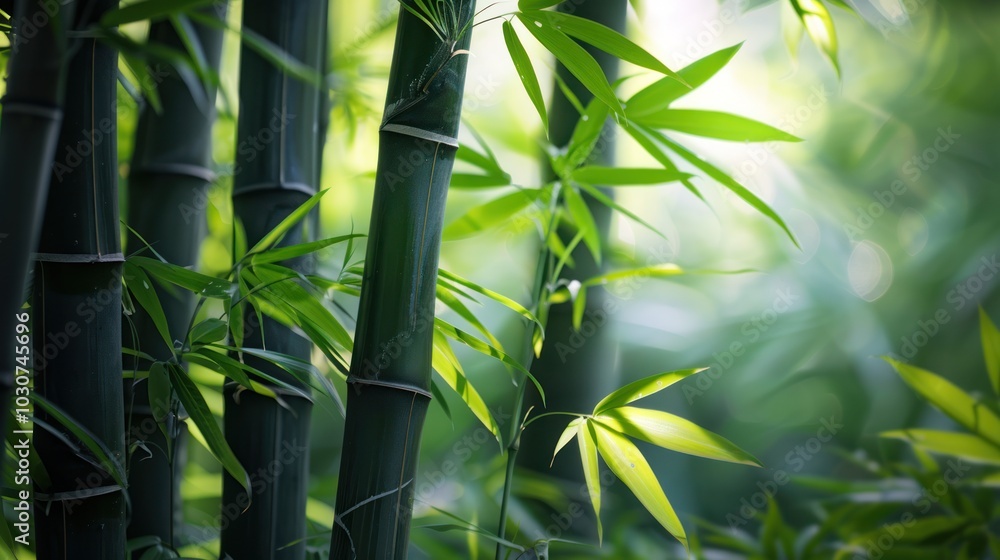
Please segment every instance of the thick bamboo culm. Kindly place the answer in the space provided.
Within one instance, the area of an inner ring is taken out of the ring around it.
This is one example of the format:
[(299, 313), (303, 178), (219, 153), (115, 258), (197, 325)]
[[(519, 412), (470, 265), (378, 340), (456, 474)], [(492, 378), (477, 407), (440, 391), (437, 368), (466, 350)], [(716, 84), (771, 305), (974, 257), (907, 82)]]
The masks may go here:
[[(36, 367), (35, 390), (105, 445), (114, 460), (123, 465), (125, 456), (121, 339), (121, 272), (123, 259), (119, 233), (116, 121), (117, 51), (83, 31), (73, 38), (66, 87), (75, 94), (67, 97), (36, 258), (32, 298)], [(35, 517), (37, 559), (124, 558), (126, 493), (107, 470), (94, 459), (86, 460), (62, 440), (45, 430), (35, 429), (34, 446), (50, 480), (44, 487), (36, 476)], [(87, 30), (107, 11), (117, 6), (117, 0), (95, 0), (79, 3), (74, 29)], [(38, 418), (63, 434), (71, 442), (76, 438), (54, 418), (36, 409)], [(45, 352), (44, 344), (53, 338), (63, 341), (58, 352)]]
[[(406, 558), (420, 434), (430, 399), (432, 341), (437, 268), (445, 201), (455, 156), (474, 1), (453, 0), (429, 4), (445, 11), (446, 25), (436, 31), (408, 10), (420, 8), (411, 0), (405, 0), (400, 9), (379, 148), (374, 195), (355, 342), (350, 371), (345, 432), (330, 558), (378, 560)], [(402, 351), (389, 357), (382, 350), (395, 342)]]
[[(222, 525), (221, 552), (223, 558), (299, 559), (305, 556), (305, 513), (308, 485), (308, 441), (312, 401), (291, 395), (284, 396), (285, 407), (274, 399), (227, 386), (225, 390), (225, 438), (252, 479), (249, 493), (227, 473), (224, 478), (222, 501), (226, 522)], [(289, 74), (244, 44), (241, 53), (236, 165), (233, 186), (234, 215), (245, 229), (248, 246), (253, 245), (319, 189), (321, 145), (319, 128), (321, 106), (320, 87)], [(243, 29), (251, 30), (320, 74), (326, 51), (327, 2), (323, 0), (248, 0), (243, 3)], [(309, 361), (312, 347), (309, 341), (280, 323), (267, 317), (258, 325), (255, 312), (247, 306), (245, 346), (268, 349)], [(273, 364), (246, 356), (249, 364), (308, 392), (309, 388)], [(286, 234), (281, 244), (288, 245), (304, 242), (314, 233), (305, 230), (306, 219)], [(312, 261), (301, 259), (285, 265), (307, 273)]]

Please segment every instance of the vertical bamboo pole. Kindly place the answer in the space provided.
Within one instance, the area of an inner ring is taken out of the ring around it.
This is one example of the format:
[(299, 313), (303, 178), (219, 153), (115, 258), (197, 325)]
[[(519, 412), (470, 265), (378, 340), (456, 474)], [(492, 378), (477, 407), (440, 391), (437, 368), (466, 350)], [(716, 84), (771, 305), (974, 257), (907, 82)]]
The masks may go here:
[[(227, 441), (252, 479), (249, 493), (233, 478), (225, 474), (223, 489), (223, 513), (226, 517), (221, 536), (222, 557), (297, 560), (305, 555), (305, 508), (308, 486), (308, 447), (311, 400), (286, 395), (286, 409), (272, 398), (225, 387), (225, 430)], [(321, 106), (319, 88), (287, 73), (245, 46), (241, 49), (240, 106), (233, 197), (235, 217), (243, 224), (251, 247), (317, 190), (320, 152), (319, 124)], [(243, 9), (243, 26), (278, 46), (288, 55), (318, 71), (326, 52), (327, 1), (323, 0), (246, 0)], [(308, 341), (278, 322), (267, 318), (258, 326), (255, 313), (248, 308), (245, 346), (267, 349), (309, 360), (312, 346)], [(308, 387), (273, 365), (247, 356), (247, 362), (308, 392)], [(288, 232), (282, 244), (294, 244), (307, 240), (303, 222)], [(304, 259), (288, 265), (307, 273), (311, 261)]]
[[(123, 259), (119, 235), (116, 122), (117, 51), (82, 32), (74, 42), (66, 86), (67, 95), (36, 259), (32, 300), (36, 367), (35, 390), (105, 444), (116, 461), (124, 463), (124, 416), (121, 386), (121, 268)], [(75, 452), (60, 438), (36, 428), (34, 445), (50, 477), (50, 486), (37, 488), (35, 496), (35, 521), (38, 559), (124, 558), (126, 492), (106, 470), (81, 457), (89, 452)], [(75, 29), (86, 30), (117, 4), (117, 0), (91, 0), (80, 3)], [(71, 442), (75, 437), (46, 413), (37, 416), (63, 433)]]
[(431, 356), (437, 267), (445, 200), (455, 157), (474, 0), (448, 0), (428, 3), (441, 11), (438, 20), (445, 23), (436, 30), (409, 11), (420, 9), (413, 0), (402, 0), (380, 139), (374, 198), (354, 349), (350, 371), (346, 423), (330, 558), (376, 560), (406, 558), (420, 434), (430, 398)]

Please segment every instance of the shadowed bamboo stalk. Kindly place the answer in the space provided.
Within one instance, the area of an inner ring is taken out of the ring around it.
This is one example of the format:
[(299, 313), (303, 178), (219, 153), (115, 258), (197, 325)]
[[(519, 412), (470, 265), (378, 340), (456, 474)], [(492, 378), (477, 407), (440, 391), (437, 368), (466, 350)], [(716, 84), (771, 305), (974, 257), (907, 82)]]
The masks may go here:
[[(4, 177), (3, 202), (0, 206), (0, 261), (5, 268), (0, 277), (0, 371), (0, 405), (6, 411), (13, 383), (15, 362), (14, 343), (15, 313), (27, 299), (25, 288), (31, 253), (35, 250), (42, 220), (43, 206), (52, 172), (51, 167), (61, 124), (68, 58), (66, 34), (76, 7), (76, 2), (52, 3), (51, 13), (42, 11), (36, 2), (20, 0), (14, 6), (11, 56), (7, 65), (8, 74), (0, 119), (0, 169)], [(7, 433), (7, 414), (0, 416), (0, 433)], [(45, 15), (46, 25), (39, 27), (31, 19)]]
[(346, 422), (330, 558), (376, 560), (406, 558), (420, 434), (430, 398), (432, 340), (437, 267), (445, 201), (455, 156), (474, 0), (453, 0), (423, 3), (441, 12), (426, 12), (413, 0), (402, 0), (380, 139), (375, 188), (355, 342), (350, 371)]
[[(208, 186), (213, 179), (211, 142), (216, 92), (210, 85), (195, 96), (173, 66), (160, 62), (149, 74), (162, 80), (155, 87), (163, 109), (158, 115), (151, 106), (145, 106), (139, 117), (129, 179), (128, 224), (168, 262), (181, 266), (196, 266), (204, 234)], [(182, 420), (167, 423), (173, 431), (169, 447), (166, 437), (158, 427), (150, 405), (146, 383), (125, 382), (125, 398), (129, 445), (141, 442), (144, 448), (134, 450), (128, 462), (129, 495), (133, 504), (128, 527), (128, 538), (155, 536), (170, 547), (175, 547), (174, 530), (181, 523), (180, 481), (186, 438), (186, 423)], [(167, 348), (154, 323), (140, 306), (131, 317), (136, 332), (125, 331), (123, 344), (166, 362), (173, 357), (173, 348)], [(173, 339), (183, 339), (194, 309), (194, 296), (187, 291), (167, 290), (157, 287), (157, 296), (161, 302), (169, 331)], [(207, 69), (218, 73), (222, 50), (223, 28), (191, 24), (192, 38), (201, 49)], [(161, 20), (150, 26), (149, 43), (184, 52), (185, 46), (171, 20)], [(225, 20), (226, 2), (208, 7), (204, 15)], [(125, 369), (146, 370), (150, 364), (126, 357)], [(128, 253), (141, 252), (145, 244), (130, 235)], [(142, 549), (132, 553), (141, 557)]]
[[(308, 487), (308, 443), (312, 401), (292, 395), (283, 396), (284, 403), (228, 385), (225, 389), (225, 438), (252, 479), (249, 493), (227, 473), (223, 486), (223, 514), (226, 518), (221, 535), (222, 558), (297, 559), (305, 556), (305, 509)], [(234, 215), (244, 226), (249, 247), (253, 245), (318, 190), (321, 142), (319, 137), (320, 89), (278, 67), (244, 44), (241, 55), (236, 163), (233, 188)], [(327, 4), (325, 0), (247, 0), (243, 7), (243, 27), (271, 42), (298, 61), (319, 73), (326, 49)], [(312, 343), (284, 325), (267, 317), (259, 324), (255, 313), (248, 305), (244, 346), (278, 352), (310, 361)], [(309, 387), (270, 362), (245, 356), (245, 362), (309, 393)], [(305, 220), (284, 235), (283, 246), (306, 241)], [(286, 265), (307, 273), (312, 262), (305, 258)]]
[[(70, 416), (76, 426), (87, 430), (108, 449), (113, 460), (123, 464), (125, 450), (123, 417), (121, 339), (121, 255), (117, 193), (116, 91), (117, 51), (82, 32), (74, 39), (66, 86), (73, 96), (67, 96), (36, 260), (32, 300), (35, 326), (36, 392)], [(73, 451), (62, 438), (36, 428), (34, 445), (49, 477), (47, 486), (36, 477), (35, 522), (38, 559), (124, 558), (126, 498), (119, 467), (100, 466), (87, 450)], [(75, 29), (88, 29), (108, 10), (116, 6), (117, 0), (97, 0), (80, 3)], [(49, 414), (37, 415), (71, 442), (77, 438)], [(45, 348), (49, 340), (62, 340), (57, 352)]]

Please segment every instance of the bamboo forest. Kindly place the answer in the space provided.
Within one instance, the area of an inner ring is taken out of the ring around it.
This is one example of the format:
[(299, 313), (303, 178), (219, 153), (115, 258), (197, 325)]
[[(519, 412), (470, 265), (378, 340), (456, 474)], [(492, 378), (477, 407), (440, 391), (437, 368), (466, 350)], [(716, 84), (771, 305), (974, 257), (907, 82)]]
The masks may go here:
[(0, 560), (582, 560), (1000, 560), (1000, 1), (978, 0), (0, 0), (0, 428), (3, 434)]

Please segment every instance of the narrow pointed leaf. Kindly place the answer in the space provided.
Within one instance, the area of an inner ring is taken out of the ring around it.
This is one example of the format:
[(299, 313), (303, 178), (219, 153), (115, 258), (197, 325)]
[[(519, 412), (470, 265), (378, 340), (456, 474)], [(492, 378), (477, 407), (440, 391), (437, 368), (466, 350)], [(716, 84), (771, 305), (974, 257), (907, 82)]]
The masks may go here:
[(228, 299), (233, 288), (232, 284), (226, 280), (202, 274), (183, 267), (142, 256), (135, 256), (128, 259), (129, 262), (142, 269), (154, 277), (166, 283), (173, 284), (204, 297), (218, 299)]
[(656, 393), (689, 376), (705, 370), (708, 368), (696, 368), (666, 372), (644, 378), (631, 383), (613, 392), (600, 401), (594, 409), (594, 415), (599, 415), (611, 409), (626, 405), (637, 400)]
[(541, 189), (526, 189), (516, 191), (497, 198), (478, 206), (474, 207), (444, 228), (443, 235), (443, 240), (448, 241), (466, 238), (481, 233), (486, 230), (504, 223), (536, 201), (541, 193)]
[(149, 316), (168, 349), (173, 349), (174, 345), (165, 314), (152, 282), (143, 270), (130, 262), (126, 262), (123, 267), (123, 278), (129, 290), (137, 302)]
[(533, 10), (541, 10), (559, 4), (562, 0), (518, 0), (518, 9), (522, 11)]
[(448, 282), (452, 282), (481, 294), (501, 304), (522, 316), (529, 321), (541, 326), (537, 318), (527, 309), (515, 301), (499, 293), (474, 283), (462, 277), (443, 269), (438, 269), (439, 279), (443, 279)]
[(725, 173), (706, 161), (656, 131), (647, 129), (647, 132), (661, 143), (734, 193), (762, 214), (769, 218), (782, 228), (796, 247), (801, 247), (790, 229), (781, 217), (767, 204), (748, 189)]
[(618, 407), (606, 411), (596, 417), (604, 425), (624, 434), (674, 451), (711, 459), (755, 466), (763, 466), (757, 459), (724, 437), (703, 428), (684, 418), (662, 411), (630, 407)]
[(435, 328), (445, 335), (481, 353), (494, 358), (526, 375), (532, 382), (539, 392), (543, 405), (545, 402), (545, 396), (544, 391), (540, 384), (534, 376), (517, 361), (502, 351), (486, 343), (472, 335), (454, 327), (441, 319), (435, 317)]
[(663, 78), (633, 95), (625, 104), (630, 117), (634, 118), (653, 113), (666, 108), (674, 101), (708, 81), (712, 77), (728, 63), (741, 47), (741, 43), (714, 52), (694, 62), (677, 72), (690, 87), (685, 86), (673, 78)]
[(547, 137), (548, 118), (543, 95), (534, 68), (528, 55), (509, 20), (503, 22), (503, 33), (507, 49), (520, 79), (529, 98), (539, 115)]
[(197, 387), (184, 371), (172, 363), (168, 369), (171, 383), (185, 409), (203, 436), (209, 448), (230, 475), (250, 494), (250, 478), (228, 444), (215, 418)]
[(658, 522), (687, 548), (687, 540), (684, 528), (664, 493), (650, 466), (640, 451), (629, 439), (597, 422), (592, 422), (596, 436), (598, 451), (610, 468), (626, 485)]
[(291, 213), (269, 232), (265, 235), (250, 249), (249, 253), (253, 254), (269, 249), (274, 245), (294, 226), (308, 215), (316, 205), (318, 205), (322, 196), (328, 191), (322, 190), (313, 195), (295, 210)]
[(669, 129), (693, 135), (724, 140), (743, 142), (756, 142), (777, 141), (800, 142), (800, 138), (764, 123), (741, 116), (716, 111), (685, 109), (667, 109), (633, 118), (634, 121), (645, 126), (661, 129)]
[(586, 420), (577, 432), (577, 439), (580, 452), (586, 488), (591, 501), (597, 523), (599, 543), (603, 541), (603, 528), (600, 520), (601, 498), (601, 490), (600, 473), (598, 463), (598, 447), (597, 436), (593, 424), (590, 420)]
[(947, 380), (926, 370), (897, 361), (891, 358), (883, 358), (894, 367), (906, 383), (919, 393), (933, 405), (960, 424), (985, 438), (996, 445), (1000, 445), (1000, 418), (988, 407), (976, 401), (969, 395)]
[(274, 248), (258, 253), (254, 253), (251, 258), (251, 264), (255, 265), (280, 262), (310, 254), (336, 244), (352, 239), (366, 237), (364, 234), (348, 234), (310, 242), (302, 243), (290, 246)]
[(610, 186), (639, 185), (657, 185), (674, 181), (681, 181), (692, 177), (692, 175), (674, 170), (651, 168), (620, 168), (596, 166), (587, 166), (575, 170), (572, 174), (573, 180), (593, 185)]
[(216, 318), (210, 318), (196, 324), (191, 330), (189, 337), (193, 344), (207, 344), (223, 340), (226, 336), (229, 328), (226, 322)]
[(672, 263), (665, 263), (643, 267), (613, 271), (588, 279), (582, 284), (585, 286), (593, 286), (602, 285), (619, 280), (638, 277), (641, 278), (664, 278), (676, 276), (684, 274), (684, 270), (677, 265)]
[[(127, 488), (125, 468), (104, 442), (98, 438), (78, 421), (68, 415), (56, 405), (45, 398), (37, 392), (33, 392), (31, 396), (33, 404), (59, 423), (65, 429), (71, 433), (93, 456), (96, 460), (121, 488)], [(32, 418), (37, 424), (38, 419)]]
[(580, 188), (592, 196), (601, 203), (619, 212), (628, 217), (662, 238), (666, 239), (666, 236), (652, 225), (627, 208), (620, 205), (611, 198), (606, 195), (599, 189), (592, 185), (584, 183), (579, 183)]
[(550, 468), (557, 454), (568, 444), (568, 442), (577, 437), (579, 430), (587, 428), (580, 426), (586, 421), (581, 416), (572, 420), (567, 426), (560, 436), (553, 451), (552, 461), (550, 461)]
[(642, 67), (662, 73), (686, 88), (685, 79), (669, 68), (654, 56), (618, 32), (594, 21), (566, 13), (554, 11), (534, 11), (525, 13), (525, 16), (549, 25), (578, 40), (587, 43), (620, 59)]
[(518, 13), (517, 17), (533, 36), (563, 64), (595, 97), (599, 99), (618, 114), (623, 114), (624, 111), (614, 91), (597, 61), (585, 50), (573, 40), (550, 24), (541, 22), (524, 13)]
[(980, 314), (981, 338), (988, 375), (992, 385), (995, 394), (1000, 397), (1000, 331), (981, 307)]
[(597, 263), (601, 264), (601, 246), (600, 233), (592, 215), (586, 203), (574, 186), (569, 186), (566, 188), (562, 189), (567, 207), (578, 229), (583, 235), (583, 239), (594, 258)]
[(806, 31), (811, 39), (830, 61), (839, 76), (840, 71), (838, 59), (838, 42), (832, 16), (820, 0), (790, 0), (794, 9), (801, 20)]
[(432, 360), (432, 366), (445, 381), (451, 389), (459, 395), (476, 418), (493, 434), (497, 441), (501, 440), (500, 428), (480, 394), (472, 385), (465, 375), (446, 338), (439, 331), (435, 331), (434, 336)]
[(928, 452), (958, 457), (971, 462), (996, 465), (1000, 465), (1000, 447), (983, 438), (973, 434), (951, 432), (926, 429), (906, 429), (880, 433), (881, 437), (897, 439), (905, 441)]

